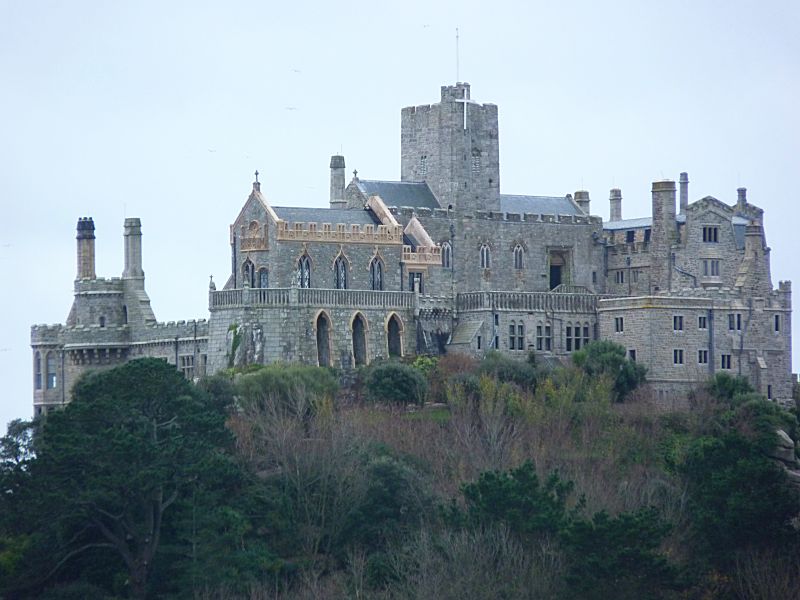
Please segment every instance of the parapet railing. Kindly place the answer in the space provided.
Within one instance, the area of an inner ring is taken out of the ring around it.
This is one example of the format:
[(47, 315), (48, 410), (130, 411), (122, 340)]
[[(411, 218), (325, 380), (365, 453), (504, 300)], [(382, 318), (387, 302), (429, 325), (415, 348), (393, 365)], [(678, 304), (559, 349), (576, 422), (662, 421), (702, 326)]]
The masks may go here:
[(414, 292), (390, 291), (352, 290), (309, 288), (246, 288), (240, 289), (209, 291), (209, 309), (237, 307), (273, 307), (306, 305), (315, 306), (332, 306), (362, 308), (415, 308), (415, 296)]
[(595, 312), (597, 305), (597, 300), (606, 296), (582, 293), (524, 292), (488, 291), (486, 292), (470, 292), (457, 295), (456, 306), (458, 311), (488, 310), (499, 311), (505, 310), (526, 311), (589, 312)]

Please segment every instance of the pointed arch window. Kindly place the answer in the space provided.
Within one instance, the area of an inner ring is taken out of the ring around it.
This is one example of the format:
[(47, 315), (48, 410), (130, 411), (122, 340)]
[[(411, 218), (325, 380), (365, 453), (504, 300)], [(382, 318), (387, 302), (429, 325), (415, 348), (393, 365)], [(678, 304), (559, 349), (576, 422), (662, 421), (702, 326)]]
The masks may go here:
[(250, 287), (255, 287), (255, 268), (251, 260), (249, 258), (245, 260), (242, 268), (243, 282)]
[(345, 256), (339, 255), (334, 262), (334, 287), (337, 289), (347, 289), (347, 270), (348, 265)]
[(267, 268), (261, 267), (258, 271), (258, 288), (269, 288), (269, 276), (268, 278), (269, 273)]
[(442, 267), (448, 269), (452, 268), (452, 248), (450, 242), (443, 242), (441, 251), (442, 263)]
[(524, 251), (523, 247), (518, 243), (514, 248), (513, 252), (514, 262), (514, 268), (517, 270), (522, 270), (524, 266)]
[(311, 264), (309, 256), (305, 253), (298, 261), (298, 285), (302, 288), (310, 288)]
[(489, 247), (487, 244), (483, 244), (480, 249), (480, 260), (481, 268), (485, 269), (489, 269), (491, 266), (491, 252)]
[(383, 290), (383, 263), (379, 258), (375, 257), (370, 264), (370, 277), (371, 289), (377, 291)]

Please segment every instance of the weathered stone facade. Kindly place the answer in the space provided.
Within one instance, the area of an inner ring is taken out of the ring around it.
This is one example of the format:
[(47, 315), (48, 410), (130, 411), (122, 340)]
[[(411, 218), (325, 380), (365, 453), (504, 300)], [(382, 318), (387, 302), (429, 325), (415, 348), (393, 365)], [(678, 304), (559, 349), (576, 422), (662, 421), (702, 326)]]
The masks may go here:
[(732, 207), (710, 196), (689, 204), (688, 174), (680, 174), (680, 198), (673, 180), (652, 183), (652, 217), (623, 220), (621, 190), (610, 190), (611, 222), (592, 215), (589, 192), (582, 190), (560, 197), (501, 195), (497, 105), (473, 102), (468, 83), (442, 87), (440, 103), (404, 108), (401, 117), (401, 181), (362, 180), (356, 173), (346, 185), (344, 156), (332, 156), (329, 208), (273, 207), (262, 194), (257, 177), (250, 194), (230, 228), (231, 272), (223, 289), (209, 285), (209, 321), (157, 325), (145, 293), (139, 219), (125, 221), (126, 266), (121, 279), (97, 279), (94, 273), (94, 228), (89, 219), (78, 223), (78, 274), (74, 306), (66, 325), (32, 328), (37, 409), (68, 401), (68, 386), (84, 369), (115, 364), (136, 356), (161, 356), (195, 376), (233, 366), (286, 360), (349, 369), (380, 357), (461, 351), (479, 356), (492, 348), (521, 357), (529, 352), (563, 358), (596, 338), (611, 339), (624, 345), (632, 358), (648, 366), (648, 378), (665, 404), (678, 407), (685, 390), (721, 370), (746, 376), (763, 394), (780, 401), (791, 396), (791, 285), (784, 281), (773, 291), (761, 209), (749, 203), (742, 187)]

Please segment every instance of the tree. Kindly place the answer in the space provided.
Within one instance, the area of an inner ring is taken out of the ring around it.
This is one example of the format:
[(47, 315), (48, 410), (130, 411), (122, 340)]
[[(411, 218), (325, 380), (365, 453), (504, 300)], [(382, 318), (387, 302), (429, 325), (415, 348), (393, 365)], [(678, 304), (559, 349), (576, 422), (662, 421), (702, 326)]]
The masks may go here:
[(88, 374), (76, 383), (71, 404), (47, 417), (37, 444), (37, 458), (30, 462), (30, 480), (19, 496), (28, 502), (27, 518), (34, 534), (49, 540), (49, 552), (37, 556), (48, 566), (39, 573), (46, 579), (94, 549), (104, 549), (119, 558), (127, 573), (131, 596), (144, 598), (166, 520), (170, 510), (202, 480), (205, 473), (229, 462), (225, 452), (232, 444), (224, 425), (225, 409), (184, 379), (173, 367), (158, 359), (134, 360), (114, 369)]
[(574, 364), (591, 376), (608, 376), (614, 383), (615, 400), (621, 402), (632, 391), (645, 380), (646, 367), (627, 359), (625, 347), (606, 340), (592, 342), (579, 351), (572, 354)]
[(425, 398), (426, 388), (426, 381), (418, 369), (395, 361), (387, 361), (385, 362), (377, 362), (369, 367), (364, 379), (364, 386), (367, 397), (376, 402), (385, 402), (397, 404), (422, 404)]

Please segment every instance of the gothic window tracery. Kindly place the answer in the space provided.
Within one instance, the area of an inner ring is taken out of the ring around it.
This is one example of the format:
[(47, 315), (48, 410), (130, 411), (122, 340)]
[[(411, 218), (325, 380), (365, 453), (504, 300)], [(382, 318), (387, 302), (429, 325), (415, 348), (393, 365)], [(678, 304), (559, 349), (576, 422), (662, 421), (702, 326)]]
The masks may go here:
[(514, 268), (517, 270), (522, 270), (524, 266), (524, 251), (523, 247), (518, 243), (514, 248), (513, 252), (514, 262)]
[(491, 266), (491, 252), (488, 244), (483, 244), (480, 249), (480, 260), (481, 268), (485, 269), (489, 269)]
[(308, 255), (304, 254), (298, 261), (298, 286), (301, 288), (310, 288), (311, 263)]
[(378, 257), (374, 257), (370, 264), (370, 277), (371, 289), (377, 291), (383, 290), (383, 263)]
[(255, 268), (251, 260), (249, 258), (245, 260), (242, 269), (243, 281), (249, 285), (250, 288), (255, 287)]
[(334, 287), (337, 289), (347, 289), (347, 259), (341, 255), (336, 258), (334, 262)]
[(441, 247), (442, 267), (448, 269), (452, 268), (452, 248), (450, 242), (444, 242)]

